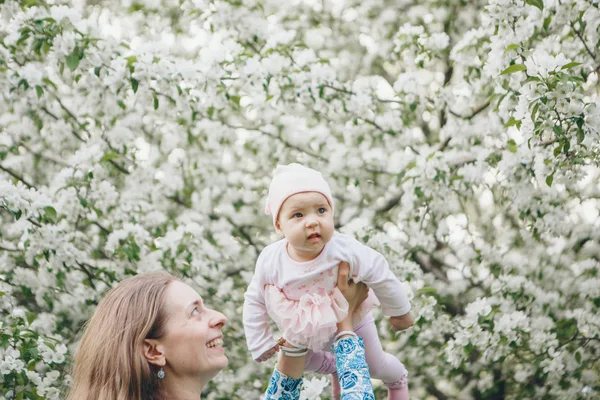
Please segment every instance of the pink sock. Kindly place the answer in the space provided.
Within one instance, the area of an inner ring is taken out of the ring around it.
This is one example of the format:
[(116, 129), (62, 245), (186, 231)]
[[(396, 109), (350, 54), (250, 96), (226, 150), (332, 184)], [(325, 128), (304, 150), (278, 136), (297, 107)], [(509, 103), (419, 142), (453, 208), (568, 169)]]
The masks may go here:
[(332, 399), (335, 400), (340, 400), (341, 396), (341, 389), (339, 381), (337, 375), (337, 373), (334, 373), (330, 376), (332, 376)]

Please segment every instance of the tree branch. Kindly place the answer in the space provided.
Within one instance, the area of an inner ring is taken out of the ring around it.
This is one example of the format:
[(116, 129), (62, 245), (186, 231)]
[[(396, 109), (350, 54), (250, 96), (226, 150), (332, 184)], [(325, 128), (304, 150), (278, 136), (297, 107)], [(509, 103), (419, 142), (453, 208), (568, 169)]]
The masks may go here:
[(31, 189), (31, 188), (35, 189), (36, 188), (25, 179), (10, 169), (2, 166), (1, 164), (0, 166), (0, 170), (3, 170), (14, 178), (21, 182), (29, 188)]
[(442, 392), (436, 387), (434, 383), (430, 383), (426, 385), (427, 392), (432, 395), (436, 397), (439, 400), (448, 400), (449, 398)]
[(486, 102), (472, 110), (472, 114), (467, 116), (463, 116), (453, 111), (449, 108), (448, 107), (448, 111), (454, 116), (465, 120), (470, 120), (483, 111), (490, 105), (490, 102)]
[(573, 30), (584, 46), (589, 55), (591, 56), (593, 60), (596, 60), (596, 55), (591, 51), (581, 34), (576, 28), (575, 30), (574, 24), (571, 22), (570, 21), (570, 25)]

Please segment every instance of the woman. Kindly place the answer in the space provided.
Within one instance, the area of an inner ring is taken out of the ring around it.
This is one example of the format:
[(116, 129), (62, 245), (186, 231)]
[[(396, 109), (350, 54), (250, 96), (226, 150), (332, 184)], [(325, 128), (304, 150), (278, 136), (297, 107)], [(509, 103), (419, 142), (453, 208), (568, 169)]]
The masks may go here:
[[(167, 273), (150, 273), (125, 279), (107, 293), (98, 306), (87, 326), (75, 359), (72, 388), (68, 400), (176, 400), (199, 399), (204, 386), (226, 366), (228, 361), (222, 346), (222, 329), (227, 320), (224, 315), (205, 306), (201, 297), (190, 287)], [(340, 288), (349, 301), (354, 310), (366, 297), (367, 290), (364, 284), (348, 284), (348, 266), (340, 264), (339, 280)], [(297, 387), (301, 386), (301, 378), (304, 362), (303, 357), (283, 356), (280, 360), (274, 378), (279, 372), (282, 379), (294, 379)], [(351, 329), (351, 315), (339, 325), (343, 329)], [(282, 342), (286, 354), (295, 351)], [(361, 378), (368, 378), (368, 369), (362, 373)], [(272, 379), (271, 386), (276, 385), (281, 381)], [(364, 352), (357, 356), (364, 358)], [(343, 394), (344, 384), (341, 377)]]

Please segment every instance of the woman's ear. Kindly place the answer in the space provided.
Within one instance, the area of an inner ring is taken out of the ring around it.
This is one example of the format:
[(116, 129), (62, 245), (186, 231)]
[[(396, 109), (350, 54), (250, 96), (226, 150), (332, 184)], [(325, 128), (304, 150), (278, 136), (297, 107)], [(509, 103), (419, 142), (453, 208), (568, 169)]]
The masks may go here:
[(144, 339), (142, 346), (142, 352), (144, 357), (149, 363), (157, 366), (162, 367), (166, 364), (166, 360), (163, 347), (157, 340), (151, 339)]

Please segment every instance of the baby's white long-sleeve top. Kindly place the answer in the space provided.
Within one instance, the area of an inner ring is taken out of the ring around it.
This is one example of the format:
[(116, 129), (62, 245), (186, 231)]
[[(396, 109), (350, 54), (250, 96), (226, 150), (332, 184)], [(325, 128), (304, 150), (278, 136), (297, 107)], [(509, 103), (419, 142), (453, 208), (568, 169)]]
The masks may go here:
[(272, 284), (281, 290), (288, 299), (296, 300), (304, 293), (310, 293), (320, 290), (329, 293), (336, 287), (338, 266), (341, 261), (349, 262), (351, 275), (355, 282), (363, 282), (373, 290), (381, 305), (383, 313), (387, 316), (400, 316), (409, 312), (411, 307), (402, 285), (391, 271), (385, 258), (378, 252), (364, 245), (348, 235), (335, 232), (319, 256), (309, 262), (296, 262), (287, 253), (287, 240), (283, 239), (268, 246), (262, 251), (258, 258), (254, 275), (245, 295), (243, 310), (243, 322), (248, 348), (255, 359), (276, 345), (269, 326), (267, 309), (265, 303), (265, 287)]

